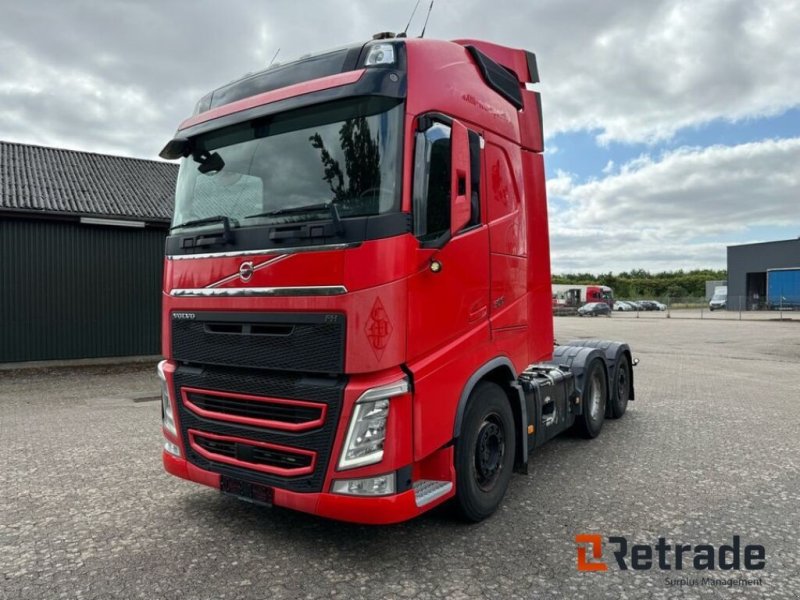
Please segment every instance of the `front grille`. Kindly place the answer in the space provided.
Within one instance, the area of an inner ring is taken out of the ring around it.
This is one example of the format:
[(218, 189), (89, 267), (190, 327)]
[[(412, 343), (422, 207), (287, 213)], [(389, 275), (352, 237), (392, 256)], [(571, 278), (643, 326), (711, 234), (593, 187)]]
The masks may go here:
[(326, 416), (327, 406), (323, 403), (237, 394), (226, 392), (209, 392), (183, 387), (183, 401), (188, 409), (202, 417), (248, 425), (293, 431), (301, 431), (321, 426)]
[[(318, 404), (325, 409), (325, 417), (318, 426), (300, 431), (289, 431), (201, 416), (192, 410), (182, 401), (177, 402), (179, 423), (185, 446), (187, 460), (200, 468), (231, 477), (299, 492), (314, 492), (321, 491), (326, 471), (330, 462), (332, 445), (339, 419), (346, 380), (345, 376), (321, 376), (247, 369), (179, 365), (174, 375), (175, 398), (205, 396), (215, 400), (225, 399), (230, 395), (291, 400)], [(270, 466), (268, 461), (283, 460), (284, 464), (273, 463), (271, 467), (284, 468), (308, 467), (303, 457), (314, 455), (312, 471), (302, 475), (286, 473), (280, 474), (257, 469), (257, 465)], [(195, 444), (205, 452), (205, 456), (189, 443), (189, 429), (206, 439), (206, 447), (195, 439)], [(249, 405), (233, 401), (236, 407), (251, 409)], [(207, 441), (212, 439), (217, 445), (214, 451)], [(249, 446), (257, 450), (240, 449), (238, 445)], [(234, 450), (229, 446), (230, 438), (234, 438)], [(281, 447), (276, 456), (274, 446)], [(291, 463), (292, 457), (302, 462)]]
[(310, 451), (304, 451), (268, 444), (252, 442), (239, 438), (212, 435), (189, 429), (189, 436), (190, 444), (199, 454), (205, 454), (207, 459), (229, 464), (243, 463), (245, 467), (249, 467), (263, 472), (283, 475), (289, 477), (306, 474), (313, 471), (316, 454)]
[(321, 373), (340, 373), (344, 371), (345, 335), (345, 316), (337, 313), (256, 313), (197, 312), (193, 313), (172, 313), (172, 355), (178, 361), (208, 365)]

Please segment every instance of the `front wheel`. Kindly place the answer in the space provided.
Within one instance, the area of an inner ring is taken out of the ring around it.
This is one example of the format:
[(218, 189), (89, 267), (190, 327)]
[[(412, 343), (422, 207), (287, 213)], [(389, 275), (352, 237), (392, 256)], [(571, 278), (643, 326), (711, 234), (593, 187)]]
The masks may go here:
[(516, 440), (513, 415), (505, 392), (498, 384), (484, 381), (478, 384), (469, 397), (460, 436), (457, 442), (455, 459), (456, 479), (456, 491), (455, 504), (460, 516), (466, 520), (476, 522), (483, 520), (495, 512), (504, 496), (512, 473)]
[(583, 414), (576, 418), (575, 425), (578, 432), (585, 438), (593, 438), (600, 434), (604, 420), (608, 395), (606, 369), (601, 359), (594, 359), (588, 367), (584, 376), (584, 386), (582, 392), (583, 400)]

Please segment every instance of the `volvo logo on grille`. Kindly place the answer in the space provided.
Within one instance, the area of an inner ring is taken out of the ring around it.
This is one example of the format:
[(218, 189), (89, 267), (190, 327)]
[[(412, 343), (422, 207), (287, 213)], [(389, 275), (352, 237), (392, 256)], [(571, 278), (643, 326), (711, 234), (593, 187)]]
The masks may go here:
[(250, 260), (242, 263), (239, 268), (239, 276), (241, 281), (245, 282), (249, 281), (252, 277), (254, 270), (253, 264)]
[(188, 320), (192, 320), (196, 318), (195, 313), (183, 312), (172, 312), (172, 319)]

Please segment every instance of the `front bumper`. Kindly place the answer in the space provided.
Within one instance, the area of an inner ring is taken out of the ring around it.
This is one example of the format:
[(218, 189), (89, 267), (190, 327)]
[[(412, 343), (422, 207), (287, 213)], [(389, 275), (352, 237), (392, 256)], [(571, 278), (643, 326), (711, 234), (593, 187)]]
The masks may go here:
[[(417, 506), (417, 495), (413, 489), (389, 496), (361, 497), (320, 492), (314, 493), (300, 493), (274, 487), (273, 505), (337, 520), (355, 523), (380, 525), (397, 523), (411, 519), (444, 502), (455, 494), (452, 484), (448, 491), (422, 506)], [(163, 450), (162, 459), (166, 471), (175, 476), (211, 487), (216, 489), (220, 489), (220, 475), (200, 468)]]

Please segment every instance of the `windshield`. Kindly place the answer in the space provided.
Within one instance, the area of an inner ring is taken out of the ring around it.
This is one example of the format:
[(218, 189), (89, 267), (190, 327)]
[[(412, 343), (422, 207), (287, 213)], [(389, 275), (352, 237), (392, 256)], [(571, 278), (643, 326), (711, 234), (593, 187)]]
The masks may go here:
[(399, 210), (403, 103), (395, 99), (376, 97), (365, 97), (284, 113), (219, 130), (195, 139), (193, 156), (183, 159), (178, 176), (173, 227), (220, 227), (220, 221), (227, 220), (231, 229), (267, 223), (282, 223), (331, 217), (333, 205), (341, 218), (382, 214)]

